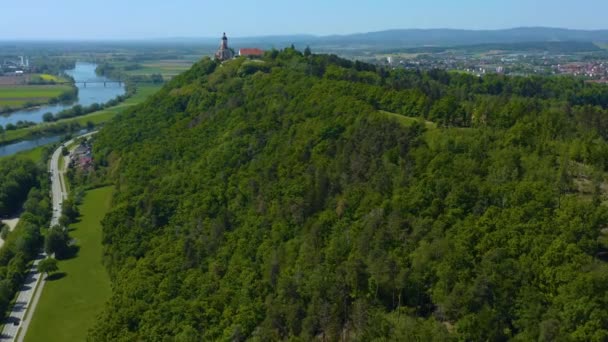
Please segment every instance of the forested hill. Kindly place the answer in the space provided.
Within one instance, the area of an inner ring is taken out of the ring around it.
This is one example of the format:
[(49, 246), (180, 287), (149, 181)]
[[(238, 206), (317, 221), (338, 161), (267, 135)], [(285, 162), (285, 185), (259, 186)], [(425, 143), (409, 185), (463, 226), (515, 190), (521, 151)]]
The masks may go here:
[(302, 340), (386, 340), (553, 341), (559, 338), (575, 341), (605, 341), (608, 337), (608, 266), (600, 258), (604, 250), (602, 231), (606, 226), (605, 172), (608, 166), (608, 89), (568, 78), (506, 78), (502, 76), (477, 77), (436, 71), (426, 73), (385, 70), (328, 56), (310, 55), (288, 49), (269, 52), (262, 61), (235, 60), (220, 64), (206, 58), (175, 79), (145, 103), (120, 116), (99, 133), (95, 148), (97, 162), (117, 186), (112, 210), (104, 220), (105, 261), (113, 282), (113, 295), (90, 337), (97, 341)]

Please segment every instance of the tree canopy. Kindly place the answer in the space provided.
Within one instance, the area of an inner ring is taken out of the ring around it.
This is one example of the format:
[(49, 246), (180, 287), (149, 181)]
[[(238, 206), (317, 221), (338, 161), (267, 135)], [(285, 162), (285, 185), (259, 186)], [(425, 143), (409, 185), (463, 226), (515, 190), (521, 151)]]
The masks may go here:
[(39, 185), (37, 177), (38, 175), (38, 169), (35, 163), (29, 160), (14, 158), (15, 157), (0, 161), (0, 216), (5, 216), (15, 214), (21, 207), (31, 189)]
[(37, 266), (38, 272), (47, 274), (48, 275), (52, 274), (58, 271), (59, 269), (57, 264), (57, 260), (53, 258), (47, 258), (40, 261)]
[(292, 48), (268, 52), (260, 62), (238, 59), (221, 64), (206, 58), (173, 80), (147, 102), (120, 115), (98, 134), (94, 152), (100, 171), (117, 186), (112, 210), (103, 221), (104, 259), (113, 282), (113, 295), (90, 338), (101, 341), (132, 340), (311, 340), (316, 338), (362, 340), (554, 340), (556, 335), (572, 341), (602, 341), (608, 339), (608, 265), (596, 256), (606, 249), (600, 238), (608, 216), (604, 203), (605, 172), (608, 167), (608, 89), (569, 78), (477, 77), (440, 71), (392, 71), (327, 55), (304, 55)]

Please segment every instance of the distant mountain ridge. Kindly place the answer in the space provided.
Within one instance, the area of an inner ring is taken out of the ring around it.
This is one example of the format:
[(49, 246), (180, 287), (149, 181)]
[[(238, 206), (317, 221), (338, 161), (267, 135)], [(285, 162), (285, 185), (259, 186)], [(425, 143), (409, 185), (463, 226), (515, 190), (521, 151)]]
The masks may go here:
[[(233, 45), (254, 44), (266, 47), (275, 46), (279, 47), (288, 44), (319, 46), (338, 45), (355, 45), (378, 46), (394, 45), (398, 47), (443, 46), (450, 46), (501, 43), (550, 42), (576, 41), (581, 42), (608, 42), (608, 30), (578, 30), (558, 28), (536, 27), (522, 27), (509, 29), (487, 30), (443, 29), (398, 29), (352, 34), (319, 36), (302, 34), (298, 35), (279, 35), (252, 37), (231, 37), (228, 31), (228, 35)], [(215, 44), (217, 39), (208, 37), (204, 38), (173, 38), (179, 41), (184, 41)]]
[(511, 43), (557, 41), (583, 41), (587, 42), (608, 41), (608, 30), (575, 30), (555, 28), (533, 27), (518, 28), (499, 30), (471, 30), (449, 29), (411, 29), (393, 30), (345, 35), (338, 35), (321, 37), (320, 40), (326, 42), (340, 42), (365, 44), (390, 43), (415, 46), (426, 45), (462, 45), (496, 43)]

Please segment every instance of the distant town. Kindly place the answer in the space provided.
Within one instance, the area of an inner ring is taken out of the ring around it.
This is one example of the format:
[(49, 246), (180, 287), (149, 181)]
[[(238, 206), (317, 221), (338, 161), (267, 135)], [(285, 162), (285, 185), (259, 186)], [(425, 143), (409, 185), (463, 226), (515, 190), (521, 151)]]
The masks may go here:
[(374, 54), (368, 61), (394, 68), (417, 69), (425, 70), (434, 69), (455, 70), (480, 76), (491, 73), (525, 76), (534, 75), (567, 75), (579, 77), (595, 82), (608, 83), (608, 52), (598, 46), (592, 46), (583, 51), (579, 51), (566, 44), (560, 44), (560, 48), (553, 51), (546, 43), (538, 43), (538, 45), (529, 44), (517, 50), (507, 44), (503, 46), (486, 46), (462, 47), (451, 49), (427, 48), (419, 48), (390, 53), (382, 53)]

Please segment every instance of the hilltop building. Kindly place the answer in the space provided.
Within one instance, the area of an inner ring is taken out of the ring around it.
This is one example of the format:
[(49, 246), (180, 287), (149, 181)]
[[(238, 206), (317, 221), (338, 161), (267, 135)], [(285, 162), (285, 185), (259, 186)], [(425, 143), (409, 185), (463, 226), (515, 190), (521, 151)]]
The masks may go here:
[(30, 71), (30, 67), (29, 58), (25, 56), (19, 56), (19, 59), (8, 59), (4, 60), (2, 64), (0, 64), (0, 74), (4, 73), (21, 75)]
[(251, 58), (258, 58), (263, 57), (264, 53), (264, 51), (260, 49), (256, 48), (241, 48), (243, 49), (239, 49), (239, 56)]
[[(235, 57), (235, 53), (233, 49), (228, 46), (228, 38), (224, 32), (219, 48), (215, 54), (215, 58), (220, 61), (224, 61), (229, 60)], [(243, 48), (239, 50), (238, 56), (246, 57), (251, 58), (258, 58), (263, 57), (264, 51), (258, 48)]]
[(233, 50), (232, 49), (228, 47), (228, 39), (226, 35), (226, 33), (224, 33), (218, 50), (215, 55), (216, 59), (220, 60), (221, 61), (225, 61), (233, 58), (235, 54)]

